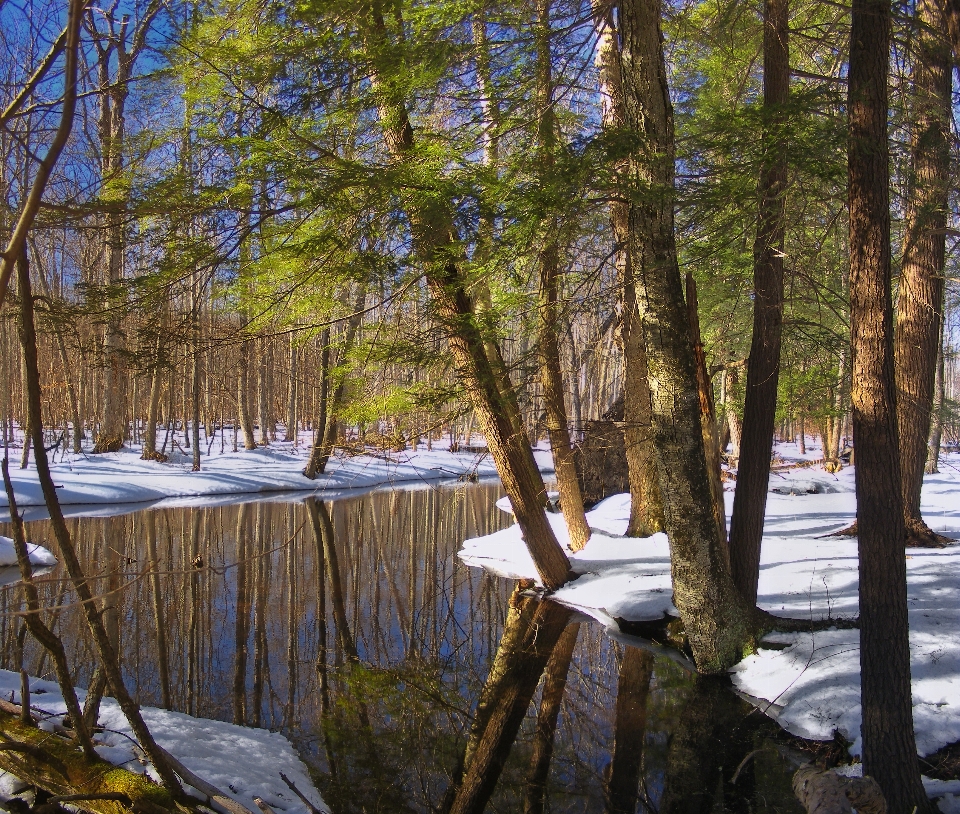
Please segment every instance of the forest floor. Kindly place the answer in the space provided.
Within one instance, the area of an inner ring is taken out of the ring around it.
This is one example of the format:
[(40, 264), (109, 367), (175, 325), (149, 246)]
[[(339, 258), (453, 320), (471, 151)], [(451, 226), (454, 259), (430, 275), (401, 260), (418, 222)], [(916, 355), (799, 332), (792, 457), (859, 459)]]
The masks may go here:
[[(65, 515), (110, 514), (132, 510), (132, 503), (182, 507), (200, 498), (206, 506), (214, 497), (230, 503), (232, 497), (260, 493), (321, 490), (327, 499), (359, 490), (399, 484), (427, 483), (445, 479), (497, 477), (496, 469), (488, 453), (450, 452), (448, 438), (433, 442), (431, 451), (421, 442), (416, 451), (364, 450), (351, 453), (339, 448), (328, 463), (325, 473), (311, 480), (302, 475), (312, 441), (306, 432), (296, 442), (276, 442), (253, 450), (232, 452), (232, 439), (228, 432), (222, 450), (219, 436), (202, 441), (201, 471), (192, 473), (190, 451), (175, 446), (167, 463), (140, 460), (140, 446), (130, 445), (115, 453), (93, 454), (53, 453), (51, 469)], [(28, 521), (45, 516), (44, 502), (32, 459), (27, 469), (16, 468), (21, 449), (12, 447), (10, 472), (19, 508)], [(545, 472), (553, 470), (550, 451), (538, 451), (538, 460)], [(0, 489), (0, 520), (9, 519), (7, 497)]]
[[(794, 618), (837, 619), (854, 617), (858, 611), (858, 556), (856, 539), (826, 536), (851, 524), (856, 512), (853, 467), (847, 467), (834, 476), (810, 462), (821, 455), (818, 449), (801, 456), (793, 445), (778, 445), (779, 456), (799, 466), (771, 473), (762, 555), (758, 605), (774, 614)], [(948, 454), (940, 464), (941, 474), (926, 476), (921, 507), (932, 529), (959, 541), (945, 549), (910, 549), (907, 554), (908, 599), (915, 730), (919, 756), (930, 756), (960, 741), (960, 538), (960, 455)], [(810, 740), (832, 740), (837, 732), (849, 743), (852, 758), (860, 755), (860, 715), (859, 631), (835, 628), (815, 633), (773, 633), (765, 637), (759, 652), (746, 658), (732, 670), (733, 685), (791, 734)], [(624, 537), (631, 507), (628, 494), (607, 498), (587, 515), (594, 534), (584, 550), (570, 555), (574, 571), (583, 575), (554, 594), (554, 598), (593, 617), (617, 632), (618, 620), (651, 621), (678, 614), (671, 601), (670, 562), (666, 535), (641, 539)], [(537, 574), (515, 527), (465, 542), (459, 556), (467, 563), (507, 577), (535, 579)], [(929, 794), (941, 798), (940, 810), (960, 813), (960, 780), (926, 780)], [(549, 515), (560, 540), (568, 539), (561, 514)], [(733, 484), (727, 483), (727, 516), (732, 508)], [(509, 503), (502, 500), (500, 506), (509, 512)]]

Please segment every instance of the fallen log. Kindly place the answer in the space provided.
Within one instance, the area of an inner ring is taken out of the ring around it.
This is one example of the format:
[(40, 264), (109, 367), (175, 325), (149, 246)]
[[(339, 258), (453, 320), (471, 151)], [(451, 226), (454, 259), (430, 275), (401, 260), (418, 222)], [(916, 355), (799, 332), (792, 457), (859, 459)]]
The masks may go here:
[(153, 811), (159, 809), (169, 812), (179, 810), (171, 794), (148, 778), (114, 766), (102, 760), (88, 761), (75, 745), (54, 734), (20, 722), (19, 717), (0, 709), (0, 769), (59, 798), (81, 795), (85, 797), (82, 808), (95, 814), (125, 814), (129, 809), (124, 802)]

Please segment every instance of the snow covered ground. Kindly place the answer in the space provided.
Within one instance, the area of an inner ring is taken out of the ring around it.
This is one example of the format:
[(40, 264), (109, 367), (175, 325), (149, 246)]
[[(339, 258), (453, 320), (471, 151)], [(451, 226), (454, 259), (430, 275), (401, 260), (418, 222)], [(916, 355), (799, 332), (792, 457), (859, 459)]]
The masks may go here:
[[(497, 472), (488, 453), (450, 453), (446, 440), (434, 442), (431, 452), (422, 443), (417, 450), (348, 456), (339, 451), (329, 462), (325, 474), (312, 481), (301, 474), (309, 453), (309, 441), (305, 438), (298, 444), (279, 442), (255, 450), (219, 453), (216, 442), (201, 458), (201, 471), (192, 473), (190, 458), (177, 450), (166, 463), (141, 460), (139, 448), (125, 448), (116, 453), (56, 456), (52, 471), (64, 513), (88, 515), (102, 511), (115, 514), (117, 506), (140, 503), (175, 505), (230, 496), (296, 491), (322, 491), (329, 499), (345, 492), (385, 485), (423, 483), (466, 476), (495, 477)], [(26, 471), (11, 467), (11, 475), (19, 508), (28, 520), (44, 517), (44, 502), (33, 464)], [(536, 457), (546, 472), (552, 468), (550, 452), (539, 451)], [(0, 493), (0, 520), (9, 518), (6, 495)]]
[[(58, 562), (51, 552), (36, 544), (27, 543), (27, 550), (30, 562), (35, 566), (52, 566)], [(10, 538), (0, 535), (0, 568), (8, 567), (17, 565), (17, 559), (15, 551), (14, 541)]]
[[(816, 466), (771, 473), (762, 556), (758, 604), (781, 616), (816, 619), (850, 617), (858, 612), (858, 563), (856, 540), (823, 537), (852, 523), (855, 515), (854, 471), (849, 466), (835, 476)], [(960, 739), (960, 543), (960, 455), (946, 455), (940, 474), (926, 476), (921, 510), (933, 530), (958, 539), (958, 545), (939, 550), (910, 550), (907, 555), (912, 680), (918, 753), (924, 756)], [(786, 730), (808, 739), (831, 739), (835, 730), (853, 743), (852, 754), (860, 753), (859, 633), (855, 630), (833, 630), (807, 634), (772, 634), (763, 641), (768, 647), (737, 665), (731, 673), (736, 689), (756, 699)], [(633, 621), (654, 620), (676, 612), (671, 600), (669, 551), (665, 534), (643, 539), (623, 537), (629, 517), (629, 495), (608, 498), (587, 515), (595, 534), (583, 551), (571, 555), (572, 568), (583, 576), (557, 592), (554, 597), (615, 628), (617, 617)], [(515, 526), (486, 537), (465, 541), (459, 556), (467, 563), (513, 578), (536, 578), (534, 566)], [(960, 812), (960, 782), (944, 784), (931, 781), (930, 793), (944, 796), (941, 809)], [(550, 520), (563, 543), (568, 539), (561, 515), (551, 514)], [(801, 459), (792, 446), (782, 445), (778, 453), (789, 459)], [(732, 506), (732, 491), (726, 492), (728, 517)]]
[[(307, 806), (297, 798), (280, 777), (281, 772), (320, 810), (328, 811), (310, 778), (307, 770), (290, 743), (282, 734), (215, 721), (194, 718), (184, 714), (143, 706), (142, 714), (157, 742), (193, 772), (254, 812), (259, 811), (253, 797), (259, 797), (276, 811), (286, 814), (310, 814)], [(141, 774), (145, 770), (134, 752), (132, 732), (116, 702), (109, 697), (102, 702), (99, 722), (105, 730), (96, 736), (97, 750), (101, 757), (111, 763)], [(40, 726), (52, 729), (67, 711), (58, 685), (53, 682), (31, 679), (31, 704), (35, 711), (42, 710), (50, 714)], [(16, 673), (0, 669), (0, 697), (19, 703), (20, 676)], [(0, 798), (7, 798), (20, 789), (21, 783), (8, 774), (0, 772)], [(77, 690), (82, 705), (85, 692)]]

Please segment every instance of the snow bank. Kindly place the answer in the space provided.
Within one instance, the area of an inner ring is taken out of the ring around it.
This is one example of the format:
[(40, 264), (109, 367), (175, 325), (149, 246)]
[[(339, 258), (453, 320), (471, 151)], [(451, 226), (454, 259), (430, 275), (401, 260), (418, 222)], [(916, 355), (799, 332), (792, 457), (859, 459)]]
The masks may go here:
[[(199, 719), (180, 713), (142, 706), (142, 715), (156, 741), (188, 768), (252, 811), (258, 810), (253, 797), (258, 796), (277, 811), (287, 814), (309, 814), (307, 807), (297, 798), (279, 776), (284, 773), (307, 798), (323, 811), (329, 811), (310, 779), (306, 768), (287, 739), (282, 734), (210, 720)], [(96, 736), (97, 750), (101, 757), (111, 763), (139, 773), (145, 771), (133, 751), (132, 732), (114, 699), (106, 698), (102, 702), (99, 721), (106, 729)], [(31, 707), (46, 711), (51, 716), (40, 726), (51, 728), (67, 710), (57, 683), (31, 678)], [(0, 670), (0, 696), (19, 702), (20, 677), (17, 673)], [(81, 705), (86, 692), (78, 689)], [(13, 790), (8, 785), (0, 791), (9, 793)]]
[[(175, 506), (191, 499), (290, 491), (322, 491), (327, 495), (385, 485), (425, 483), (468, 476), (482, 478), (498, 476), (490, 456), (485, 453), (452, 453), (438, 445), (435, 450), (331, 457), (325, 474), (312, 481), (301, 474), (307, 460), (309, 445), (279, 442), (253, 450), (201, 456), (201, 472), (192, 472), (190, 459), (178, 454), (166, 463), (140, 460), (138, 449), (123, 449), (117, 453), (69, 455), (51, 465), (61, 506), (98, 506), (113, 514), (119, 504), (152, 503), (164, 500)], [(18, 503), (28, 519), (37, 519), (44, 502), (34, 467), (13, 471), (11, 475)], [(551, 471), (550, 452), (539, 451), (536, 456), (544, 471)], [(6, 495), (0, 495), (0, 507), (7, 507)]]
[[(855, 616), (858, 611), (858, 556), (856, 539), (823, 537), (852, 523), (856, 512), (853, 468), (846, 468), (835, 476), (816, 467), (771, 473), (762, 555), (758, 605), (776, 614), (796, 618), (828, 619)], [(832, 630), (808, 634), (773, 634), (764, 640), (766, 648), (737, 665), (731, 673), (736, 689), (755, 698), (789, 731), (808, 739), (831, 739), (835, 730), (854, 743), (853, 754), (859, 754), (860, 704), (859, 635), (856, 630)], [(911, 550), (907, 555), (908, 597), (915, 728), (919, 755), (927, 755), (960, 739), (960, 587), (960, 549), (960, 545), (940, 550)], [(600, 503), (587, 517), (594, 534), (584, 550), (570, 555), (573, 570), (582, 576), (555, 593), (554, 599), (580, 609), (615, 629), (617, 618), (639, 622), (677, 614), (671, 600), (669, 549), (664, 534), (642, 539), (623, 537), (629, 517), (629, 496), (621, 495)], [(537, 578), (517, 525), (489, 536), (465, 541), (459, 556), (466, 562), (512, 578)], [(934, 531), (960, 538), (960, 455), (946, 456), (942, 474), (925, 477), (921, 510)], [(550, 521), (565, 548), (569, 539), (561, 515), (549, 514)], [(732, 506), (732, 492), (726, 492), (728, 516)], [(498, 504), (509, 512), (509, 501)]]
[[(57, 564), (57, 560), (50, 551), (38, 545), (28, 543), (27, 548), (29, 559), (34, 566), (52, 566)], [(14, 541), (10, 538), (0, 535), (0, 568), (8, 567), (17, 565), (17, 559), (15, 551)]]

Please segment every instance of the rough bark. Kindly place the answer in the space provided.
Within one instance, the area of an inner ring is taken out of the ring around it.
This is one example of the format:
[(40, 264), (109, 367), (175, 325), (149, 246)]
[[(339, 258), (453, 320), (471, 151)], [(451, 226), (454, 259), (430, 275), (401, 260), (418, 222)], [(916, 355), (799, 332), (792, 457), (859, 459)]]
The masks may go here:
[(726, 519), (721, 472), (720, 450), (717, 441), (717, 436), (712, 383), (707, 370), (704, 347), (702, 342), (699, 319), (697, 289), (692, 273), (687, 272), (685, 279), (686, 305), (690, 333), (693, 343), (695, 368), (700, 410), (700, 422), (711, 495), (713, 512), (719, 537), (725, 548), (725, 556), (729, 565), (729, 551), (727, 547)]
[(910, 173), (908, 183), (902, 266), (896, 312), (895, 361), (902, 493), (907, 545), (937, 545), (938, 539), (923, 520), (919, 505), (930, 429), (945, 284), (944, 275), (948, 193), (950, 186), (950, 140), (951, 68), (950, 49), (940, 33), (945, 26), (938, 0), (918, 0), (915, 13), (916, 47), (912, 64), (913, 93)]
[(860, 647), (863, 761), (864, 772), (877, 779), (893, 812), (927, 811), (927, 799), (920, 781), (912, 715), (905, 563), (903, 551), (904, 525), (898, 444), (892, 325), (888, 141), (887, 132), (888, 98), (887, 75), (891, 33), (890, 0), (853, 0), (850, 42), (848, 93), (848, 173), (853, 432), (857, 447), (856, 484), (859, 541)]
[[(521, 420), (514, 392), (507, 377), (498, 349), (492, 363), (463, 271), (465, 262), (449, 203), (428, 191), (422, 192), (412, 188), (404, 192), (402, 203), (410, 223), (414, 250), (421, 263), (439, 323), (446, 332), (455, 370), (470, 398), (542, 584), (549, 590), (557, 589), (568, 580), (569, 563), (545, 515), (546, 490)], [(375, 57), (372, 76), (379, 98), (379, 114), (388, 150), (398, 164), (414, 158), (415, 139), (405, 103), (388, 74), (396, 55), (390, 44), (385, 22), (376, 6), (371, 12), (367, 34), (369, 50)]]
[(731, 568), (735, 584), (748, 603), (756, 604), (760, 554), (776, 411), (783, 315), (784, 265), (783, 261), (785, 192), (787, 181), (787, 148), (784, 138), (784, 109), (789, 97), (788, 0), (764, 0), (764, 86), (763, 109), (765, 120), (763, 139), (764, 152), (760, 175), (758, 223), (754, 247), (754, 292), (753, 331), (746, 380), (743, 423), (730, 535)]
[(701, 429), (697, 381), (674, 236), (674, 153), (673, 120), (663, 56), (659, 4), (653, 0), (627, 0), (621, 4), (621, 60), (627, 124), (637, 142), (630, 159), (629, 249), (637, 287), (638, 307), (646, 347), (658, 481), (665, 508), (665, 526), (670, 539), (674, 602), (682, 617), (698, 669), (705, 673), (720, 672), (740, 660), (753, 643), (752, 610), (742, 601), (730, 577), (714, 514)]
[(941, 333), (938, 354), (935, 388), (935, 400), (925, 468), (925, 474), (935, 474), (940, 472), (938, 467), (941, 447), (942, 431), (944, 412), (945, 392), (944, 327), (945, 320), (941, 320)]
[[(647, 536), (664, 530), (663, 504), (657, 479), (646, 355), (642, 329), (637, 308), (637, 296), (630, 254), (627, 249), (629, 233), (629, 207), (625, 201), (613, 200), (610, 205), (611, 225), (618, 248), (616, 266), (620, 275), (621, 297), (621, 315), (620, 334), (624, 362), (624, 385), (623, 430), (631, 497), (631, 514), (627, 532), (628, 536)], [(594, 0), (593, 7), (601, 17), (597, 59), (600, 73), (604, 126), (612, 130), (625, 127), (625, 116), (618, 35), (610, 5), (599, 0)], [(616, 172), (623, 173), (626, 169), (622, 161)]]
[(946, 20), (948, 34), (953, 52), (955, 62), (960, 63), (960, 0), (944, 0), (943, 12)]

